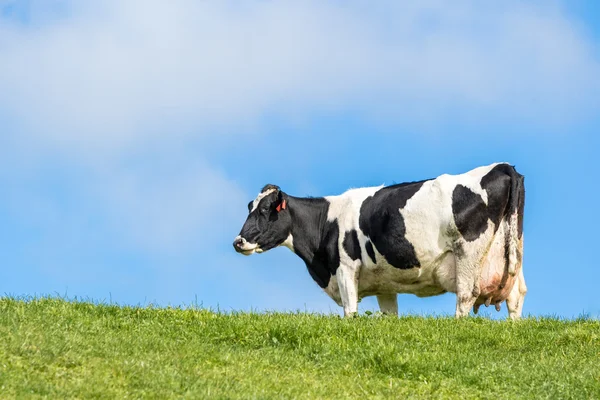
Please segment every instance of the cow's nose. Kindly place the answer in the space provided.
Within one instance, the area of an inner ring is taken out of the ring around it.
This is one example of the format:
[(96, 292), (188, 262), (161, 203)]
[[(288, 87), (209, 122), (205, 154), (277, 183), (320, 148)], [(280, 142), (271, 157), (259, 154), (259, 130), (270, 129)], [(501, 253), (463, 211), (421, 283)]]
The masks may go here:
[(234, 240), (233, 245), (236, 250), (239, 250), (242, 246), (245, 241), (243, 238), (239, 237), (238, 237)]

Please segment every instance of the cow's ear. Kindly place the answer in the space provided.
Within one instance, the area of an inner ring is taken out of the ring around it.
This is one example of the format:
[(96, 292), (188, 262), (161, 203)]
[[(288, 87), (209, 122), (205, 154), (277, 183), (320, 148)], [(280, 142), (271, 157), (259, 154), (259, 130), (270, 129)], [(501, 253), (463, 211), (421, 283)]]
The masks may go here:
[(282, 193), (279, 189), (278, 194), (277, 202), (276, 211), (279, 212), (286, 209), (287, 207), (287, 202), (285, 198), (284, 199), (283, 191)]

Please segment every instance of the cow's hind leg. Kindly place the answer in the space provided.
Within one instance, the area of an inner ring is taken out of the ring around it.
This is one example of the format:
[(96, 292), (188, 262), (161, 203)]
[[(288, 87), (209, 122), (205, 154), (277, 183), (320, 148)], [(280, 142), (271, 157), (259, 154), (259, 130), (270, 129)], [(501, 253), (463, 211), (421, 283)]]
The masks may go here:
[(473, 280), (466, 276), (461, 278), (457, 276), (457, 291), (456, 296), (457, 296), (455, 316), (457, 318), (461, 318), (469, 315), (471, 308), (473, 308), (479, 294), (479, 287)]
[(520, 319), (522, 312), (523, 305), (525, 294), (527, 293), (527, 289), (524, 278), (523, 273), (523, 269), (521, 265), (518, 275), (517, 279), (511, 291), (509, 296), (506, 301), (508, 310), (509, 316), (512, 320)]
[(470, 311), (473, 307), (480, 293), (479, 278), (482, 267), (482, 258), (481, 250), (482, 246), (478, 242), (468, 243), (464, 240), (460, 240), (455, 243), (454, 252), (456, 263), (456, 306), (455, 317), (458, 318), (468, 316)]
[(377, 295), (377, 299), (380, 309), (383, 314), (396, 316), (398, 315), (397, 294), (393, 293), (394, 294), (387, 294)]

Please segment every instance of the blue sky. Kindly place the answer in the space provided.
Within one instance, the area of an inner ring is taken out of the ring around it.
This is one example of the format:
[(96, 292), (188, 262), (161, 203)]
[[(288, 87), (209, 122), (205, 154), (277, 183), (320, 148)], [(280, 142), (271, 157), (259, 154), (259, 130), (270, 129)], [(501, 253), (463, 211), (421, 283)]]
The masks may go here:
[[(525, 277), (529, 288), (524, 314), (572, 317), (585, 313), (600, 316), (600, 302), (595, 292), (600, 273), (597, 260), (599, 172), (596, 155), (600, 145), (600, 10), (595, 1), (506, 1), (499, 5), (476, 1), (378, 2), (376, 6), (362, 2), (312, 1), (293, 4), (243, 1), (202, 2), (188, 1), (0, 1), (0, 255), (0, 293), (15, 295), (61, 295), (127, 304), (183, 305), (196, 303), (225, 310), (299, 310), (342, 312), (311, 280), (301, 260), (284, 248), (248, 258), (235, 254), (230, 244), (246, 218), (246, 205), (265, 183), (275, 183), (291, 195), (330, 195), (352, 188), (433, 177), (499, 161), (510, 161), (526, 176)], [(453, 294), (425, 299), (402, 295), (398, 297), (401, 312), (453, 314)], [(359, 309), (375, 309), (375, 299), (366, 298)]]

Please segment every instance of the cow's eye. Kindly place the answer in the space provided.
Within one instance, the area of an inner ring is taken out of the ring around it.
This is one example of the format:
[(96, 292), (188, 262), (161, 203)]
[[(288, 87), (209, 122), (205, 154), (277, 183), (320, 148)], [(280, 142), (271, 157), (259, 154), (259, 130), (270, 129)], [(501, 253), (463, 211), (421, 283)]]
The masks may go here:
[(269, 209), (264, 207), (262, 209), (261, 207), (261, 212), (265, 214), (268, 213)]

